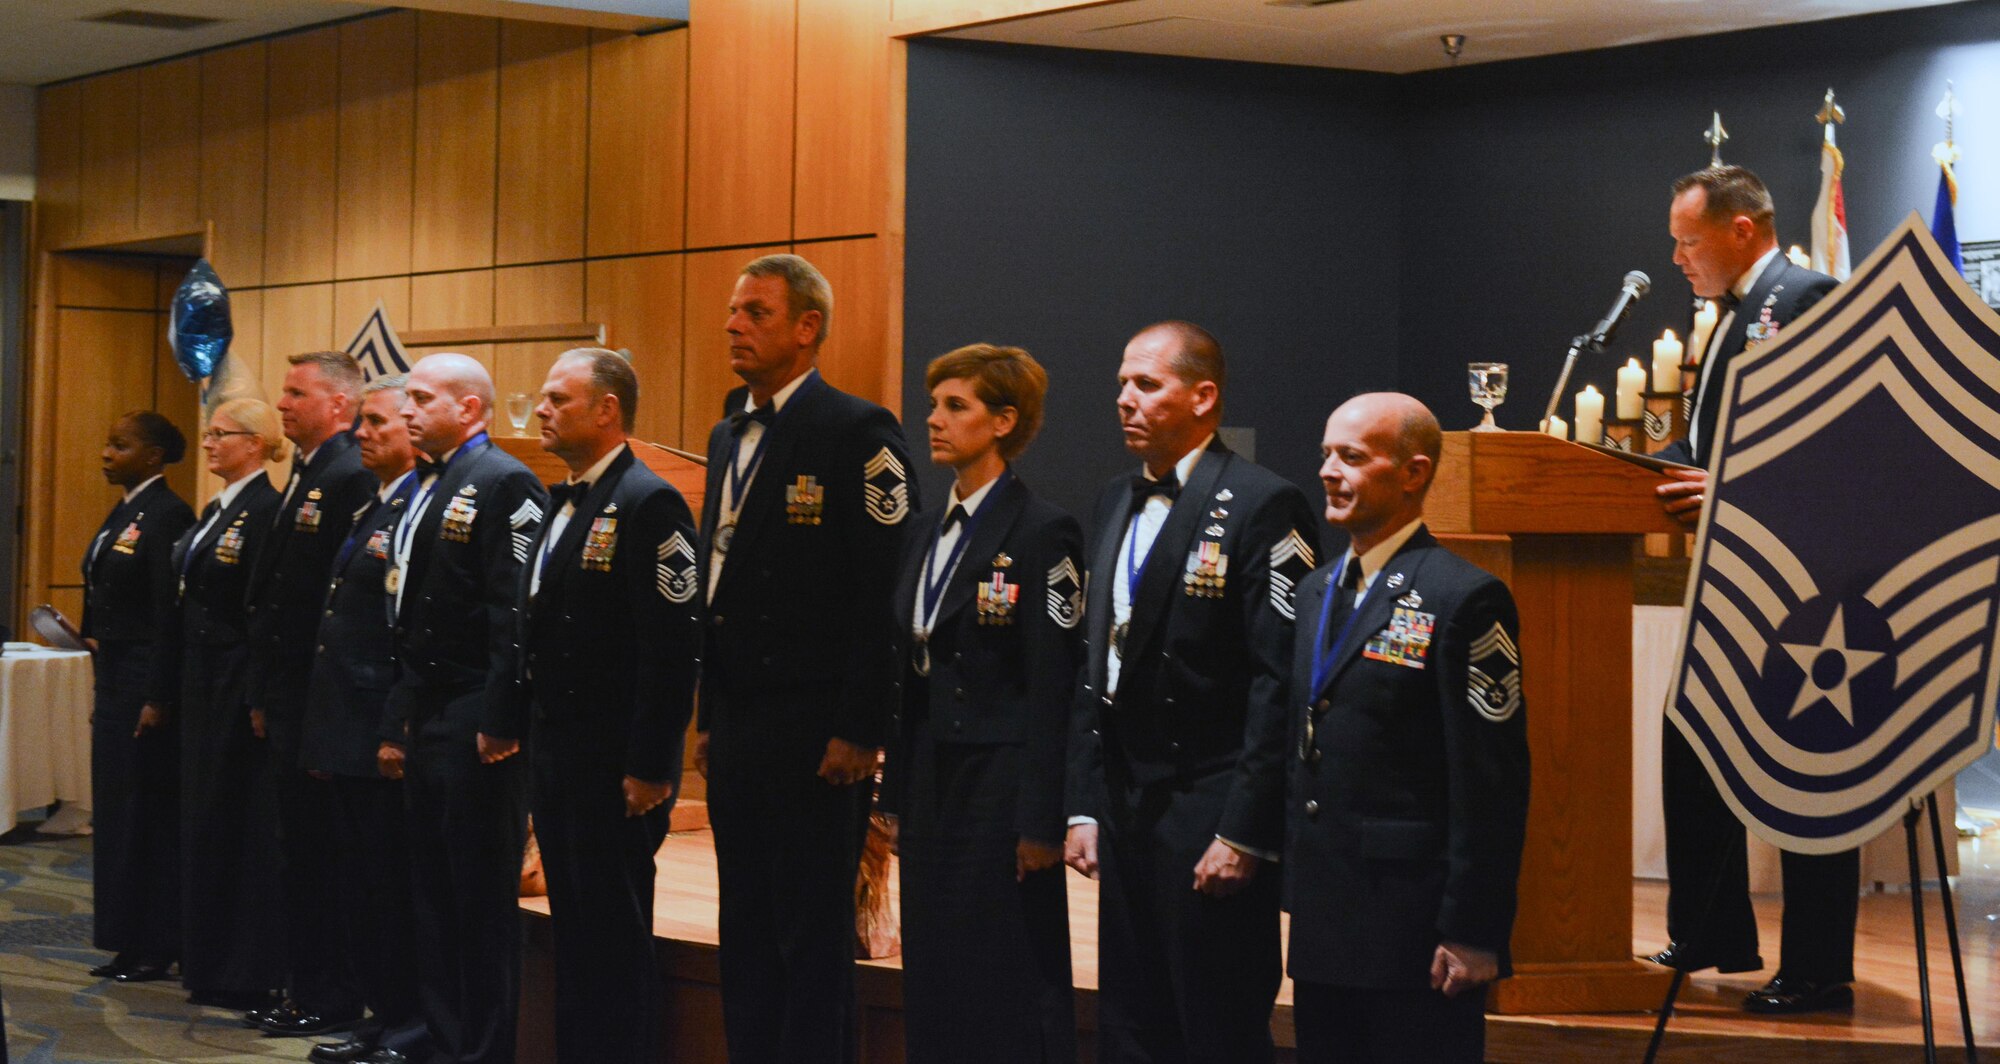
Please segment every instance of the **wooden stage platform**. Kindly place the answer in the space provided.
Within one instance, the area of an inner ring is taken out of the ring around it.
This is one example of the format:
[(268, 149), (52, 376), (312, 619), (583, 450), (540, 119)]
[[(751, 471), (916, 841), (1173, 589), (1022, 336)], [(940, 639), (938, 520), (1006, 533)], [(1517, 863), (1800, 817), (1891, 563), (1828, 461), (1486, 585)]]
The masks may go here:
[[(1909, 897), (1901, 893), (1863, 896), (1857, 938), (1857, 1003), (1853, 1012), (1786, 1018), (1754, 1018), (1735, 1007), (1743, 992), (1763, 982), (1771, 973), (1695, 977), (1684, 992), (1660, 1061), (1699, 1064), (1861, 1064), (1921, 1061), (1921, 1030)], [(664, 1059), (679, 1064), (725, 1064), (717, 987), (714, 855), (706, 830), (671, 835), (658, 856), (656, 943), (668, 988)], [(1955, 890), (1979, 1060), (2000, 1063), (2000, 834), (1961, 842), (1962, 874)], [(1651, 1013), (1489, 1017), (1487, 1059), (1508, 1064), (1640, 1061), (1654, 1021)], [(520, 1059), (523, 1064), (552, 1061), (547, 900), (523, 899), (527, 944)], [(900, 957), (862, 962), (857, 979), (862, 1005), (863, 1060), (875, 1064), (901, 1064)], [(1079, 1024), (1088, 1032), (1095, 1024), (1097, 884), (1070, 872), (1069, 893)], [(1932, 981), (1942, 1061), (1964, 1060), (1937, 893), (1926, 893)], [(1665, 884), (1644, 880), (1634, 882), (1634, 952), (1650, 952), (1663, 942)], [(1287, 1062), (1293, 1042), (1290, 981), (1282, 987), (1272, 1026)], [(1766, 959), (1775, 960), (1778, 931), (1778, 898), (1756, 899)]]

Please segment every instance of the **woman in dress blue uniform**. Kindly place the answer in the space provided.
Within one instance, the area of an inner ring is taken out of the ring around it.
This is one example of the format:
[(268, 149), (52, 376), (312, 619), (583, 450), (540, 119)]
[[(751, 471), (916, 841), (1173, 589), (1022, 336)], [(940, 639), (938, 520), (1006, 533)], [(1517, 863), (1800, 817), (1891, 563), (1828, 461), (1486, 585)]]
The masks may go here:
[(1009, 467), (1040, 427), (1047, 377), (1023, 350), (974, 344), (940, 357), (926, 371), (932, 409), (928, 424), (932, 461), (953, 468), (956, 483), (943, 505), (910, 523), (895, 601), (907, 638), (900, 730), (890, 748), (883, 799), (886, 810), (899, 815), (907, 1057), (912, 1062), (1031, 1064), (1075, 1060), (1074, 1017), (1062, 848), (1065, 745), (1070, 697), (1081, 656), (1081, 531), (1074, 518), (1034, 496)]
[(165, 482), (163, 470), (184, 457), (187, 442), (178, 428), (156, 411), (133, 411), (111, 424), (102, 454), (102, 475), (124, 493), (86, 549), (82, 565), (86, 593), (81, 631), (93, 652), (92, 781), (94, 876), (94, 945), (116, 953), (112, 960), (91, 970), (92, 976), (135, 982), (164, 978), (179, 955), (179, 733), (174, 714), (177, 693), (162, 686), (163, 677), (172, 675), (155, 653), (160, 635), (176, 625), (177, 605), (173, 545), (194, 522), (193, 511)]
[(177, 631), (182, 749), (182, 980), (192, 1002), (240, 1009), (268, 1004), (269, 990), (283, 982), (282, 941), (273, 796), (258, 740), (253, 734), (242, 688), (246, 654), (246, 585), (257, 554), (268, 537), (282, 499), (264, 474), (263, 462), (282, 460), (286, 447), (275, 411), (259, 399), (234, 399), (217, 407), (201, 440), (208, 470), (225, 484), (175, 550), (181, 590)]

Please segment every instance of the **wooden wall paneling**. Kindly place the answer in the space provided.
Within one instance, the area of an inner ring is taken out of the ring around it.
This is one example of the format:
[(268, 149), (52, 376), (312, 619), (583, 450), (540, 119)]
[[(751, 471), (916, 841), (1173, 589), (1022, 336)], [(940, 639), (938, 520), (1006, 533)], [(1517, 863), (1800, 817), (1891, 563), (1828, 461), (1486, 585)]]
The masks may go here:
[(139, 70), (139, 146), (135, 232), (147, 236), (190, 232), (201, 228), (200, 205), (202, 70), (200, 59), (192, 57), (144, 67)]
[(81, 83), (71, 83), (42, 89), (38, 100), (35, 209), (37, 243), (44, 248), (60, 247), (72, 242), (78, 232), (80, 201), (81, 123)]
[[(582, 320), (585, 271), (582, 261), (495, 270), (495, 325), (539, 324)], [(538, 394), (550, 364), (560, 352), (579, 345), (572, 341), (495, 344), (493, 368), (497, 399), (496, 430), (510, 433), (505, 417), (506, 398), (513, 393)]]
[(156, 365), (153, 334), (159, 319), (150, 311), (64, 309), (58, 313), (59, 359), (72, 366), (90, 366), (90, 386), (66, 389), (54, 409), (54, 444), (49, 456), (55, 491), (49, 501), (54, 551), (50, 573), (50, 583), (77, 583), (83, 552), (115, 498), (115, 491), (104, 485), (98, 472), (107, 427), (120, 413), (152, 406)]
[(581, 258), (584, 253), (589, 84), (589, 30), (579, 27), (509, 20), (502, 23), (499, 88), (500, 130), (498, 153), (496, 262), (506, 264)]
[(800, 3), (798, 39), (813, 42), (813, 47), (800, 49), (797, 61), (797, 96), (794, 240), (872, 234), (882, 230), (886, 168), (889, 0), (849, 0), (836, 4)]
[(587, 251), (593, 256), (629, 254), (679, 249), (684, 231), (688, 79), (688, 33), (684, 30), (640, 36), (599, 33), (591, 44)]
[[(729, 369), (726, 324), (730, 296), (742, 266), (762, 255), (791, 250), (785, 245), (698, 253), (686, 255), (683, 309), (683, 382), (681, 400), (683, 434), (693, 451), (705, 452), (709, 430), (720, 417), (724, 396), (741, 382)], [(836, 315), (839, 311), (839, 293), (836, 288)]]
[(81, 83), (80, 140), (80, 243), (105, 243), (126, 239), (134, 234), (138, 196), (139, 114), (138, 103), (140, 80), (138, 69), (129, 69), (89, 78)]
[(151, 310), (158, 306), (157, 269), (155, 260), (137, 257), (67, 253), (53, 257), (56, 303), (63, 307), (104, 309)]
[[(264, 316), (265, 290), (251, 290), (231, 293), (231, 314), (234, 333), (227, 357), (237, 368), (225, 370), (225, 375), (242, 372), (254, 386), (253, 396), (275, 402), (280, 391), (275, 380), (268, 390), (264, 387)], [(183, 480), (174, 482), (177, 491), (186, 486), (193, 493), (182, 496), (198, 507), (224, 487), (222, 479), (206, 471), (204, 457), (199, 449), (198, 434), (206, 426), (197, 408), (193, 432), (182, 426), (188, 434), (190, 454)]]
[(334, 284), (319, 284), (265, 289), (260, 377), (266, 400), (274, 402), (279, 395), (283, 376), (289, 367), (286, 360), (290, 355), (306, 351), (326, 349), (335, 344), (334, 307)]
[[(882, 240), (872, 238), (801, 245), (794, 250), (814, 263), (827, 278), (834, 296), (834, 313), (829, 335), (818, 363), (825, 378), (841, 389), (899, 411), (901, 404), (901, 351), (890, 351), (886, 272), (888, 268)], [(917, 352), (911, 356), (925, 361), (941, 352)]]
[(364, 280), (337, 282), (334, 286), (332, 326), (333, 347), (343, 349), (365, 322), (379, 299), (383, 304), (392, 326), (399, 331), (409, 330), (412, 279), (406, 275)]
[(344, 279), (408, 273), (411, 267), (416, 41), (417, 15), (406, 10), (339, 25), (338, 159), (335, 234), (335, 277)]
[(792, 234), (792, 212), (796, 29), (796, 0), (741, 0), (704, 13), (689, 26), (689, 83), (692, 89), (689, 100), (687, 245), (692, 248), (790, 241)]
[(608, 347), (629, 350), (641, 389), (634, 433), (642, 439), (687, 447), (681, 416), (684, 259), (679, 255), (657, 255), (593, 261), (587, 264), (585, 319), (606, 324)]
[(456, 270), (492, 266), (495, 240), (495, 173), (497, 162), (498, 57), (500, 22), (495, 19), (429, 11), (417, 12), (416, 162), (415, 207), (411, 268), (418, 271)]
[[(490, 326), (494, 324), (494, 270), (473, 270), (453, 273), (423, 275), (412, 277), (411, 306), (408, 324), (397, 322), (398, 329), (425, 330)], [(492, 344), (456, 345), (451, 349), (479, 360), (491, 369), (494, 355)], [(414, 359), (446, 348), (411, 349), (407, 353)]]
[(267, 285), (327, 281), (334, 276), (337, 185), (338, 74), (339, 26), (271, 39), (268, 43), (268, 90), (267, 197), (264, 272)]
[(225, 285), (238, 288), (264, 283), (266, 92), (267, 44), (258, 42), (210, 52), (200, 57), (202, 86), (199, 215), (213, 226), (209, 259)]

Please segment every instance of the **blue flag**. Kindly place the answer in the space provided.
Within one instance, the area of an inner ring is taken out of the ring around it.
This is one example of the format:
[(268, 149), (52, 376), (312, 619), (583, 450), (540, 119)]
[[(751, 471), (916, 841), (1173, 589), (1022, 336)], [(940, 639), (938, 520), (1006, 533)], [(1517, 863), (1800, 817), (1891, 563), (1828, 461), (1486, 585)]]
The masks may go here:
[(1948, 163), (1940, 166), (1940, 178), (1930, 230), (1945, 257), (1960, 274), (1965, 273), (1960, 245), (1955, 228), (1955, 204), (1957, 189), (1955, 174)]

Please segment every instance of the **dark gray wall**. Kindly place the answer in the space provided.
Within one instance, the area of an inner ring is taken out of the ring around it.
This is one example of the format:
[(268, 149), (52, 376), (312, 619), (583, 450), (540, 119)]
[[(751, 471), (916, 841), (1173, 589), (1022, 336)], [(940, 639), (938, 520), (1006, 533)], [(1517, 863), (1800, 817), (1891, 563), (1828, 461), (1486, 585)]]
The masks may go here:
[(1686, 316), (1690, 291), (1671, 261), (1665, 219), (1670, 181), (1708, 161), (1700, 134), (1716, 109), (1732, 134), (1723, 157), (1757, 170), (1774, 187), (1783, 242), (1803, 243), (1819, 176), (1817, 108), (1832, 85), (1850, 114), (1840, 132), (1856, 261), (1913, 208), (1929, 218), (1937, 178), (1929, 147), (1943, 135), (1933, 109), (1952, 78), (1962, 99), (1960, 238), (2000, 239), (2000, 2), (1980, 2), (1402, 77), (941, 41), (913, 44), (909, 69), (905, 412), (913, 442), (922, 450), (923, 366), (933, 355), (974, 340), (1022, 344), (1044, 361), (1053, 376), (1049, 423), (1021, 470), (1043, 493), (1080, 512), (1104, 477), (1130, 469), (1115, 428), (1113, 379), (1121, 346), (1138, 327), (1164, 316), (1188, 317), (1217, 331), (1231, 360), (1229, 423), (1257, 428), (1259, 461), (1310, 488), (1323, 416), (1349, 393), (1396, 386), (1428, 401), (1448, 427), (1468, 427), (1478, 415), (1465, 396), (1466, 361), (1503, 360), (1515, 367), (1514, 394), (1498, 415), (1508, 428), (1535, 424), (1568, 340), (1603, 313), (1626, 270), (1644, 269), (1656, 282), (1611, 353), (1585, 361), (1576, 378), (1608, 389), (1615, 367)]
[(1683, 333), (1692, 292), (1674, 264), (1665, 222), (1672, 180), (1709, 161), (1700, 134), (1718, 109), (1730, 133), (1723, 159), (1756, 170), (1774, 190), (1781, 242), (1809, 246), (1810, 214), (1818, 191), (1820, 128), (1812, 119), (1830, 85), (1849, 114), (1836, 135), (1848, 162), (1844, 181), (1856, 264), (1914, 208), (1929, 219), (1938, 176), (1929, 151), (1944, 133), (1933, 111), (1951, 78), (1962, 100), (1960, 239), (2000, 239), (2000, 4), (1979, 2), (1441, 72), (1401, 79), (1406, 158), (1399, 356), (1402, 387), (1429, 402), (1449, 426), (1462, 427), (1478, 414), (1465, 397), (1464, 362), (1502, 360), (1514, 367), (1513, 393), (1498, 418), (1509, 429), (1536, 425), (1570, 337), (1587, 329), (1608, 307), (1626, 270), (1645, 270), (1655, 282), (1652, 294), (1634, 309), (1612, 351), (1580, 362), (1577, 378), (1608, 392), (1616, 367), (1636, 354), (1647, 364), (1651, 339), (1670, 326)]
[[(1049, 368), (1051, 393), (1045, 428), (1018, 468), (1037, 491), (1082, 514), (1105, 478), (1137, 467), (1123, 450), (1115, 413), (1116, 371), (1126, 340), (1147, 323), (1170, 317), (1192, 319), (1219, 335), (1230, 365), (1225, 423), (1256, 427), (1258, 459), (1311, 488), (1322, 419), (1339, 393), (1395, 385), (1398, 166), (1388, 78), (1339, 72), (948, 42), (918, 42), (910, 48), (904, 414), (914, 448), (925, 453), (923, 370), (930, 359), (967, 342), (1023, 345)], [(926, 476), (926, 499), (940, 500), (947, 476)]]

